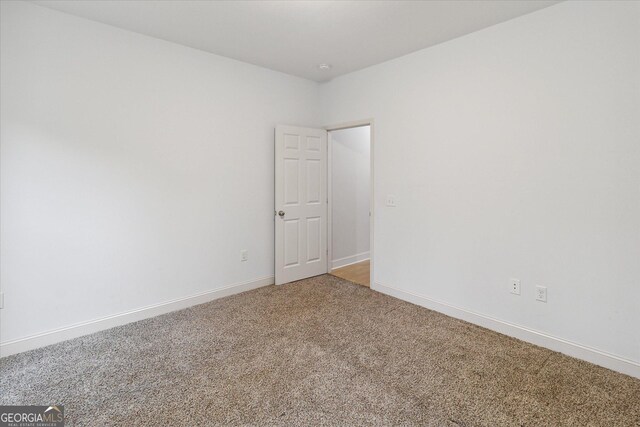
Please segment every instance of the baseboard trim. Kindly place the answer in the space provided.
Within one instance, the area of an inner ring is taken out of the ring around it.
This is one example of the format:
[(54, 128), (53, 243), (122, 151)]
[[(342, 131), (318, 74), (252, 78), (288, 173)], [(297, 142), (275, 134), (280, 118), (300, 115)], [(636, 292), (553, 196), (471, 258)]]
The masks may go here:
[(0, 358), (64, 341), (126, 324), (160, 315), (208, 302), (217, 299), (273, 284), (274, 276), (269, 276), (216, 289), (189, 296), (120, 313), (80, 323), (15, 340), (0, 343)]
[(336, 260), (332, 260), (331, 264), (332, 270), (354, 264), (360, 262), (365, 261), (370, 259), (370, 251), (365, 252), (346, 257), (341, 258)]
[(640, 363), (560, 338), (525, 327), (507, 322), (461, 308), (424, 296), (418, 295), (376, 282), (372, 286), (373, 290), (392, 296), (397, 298), (486, 328), (503, 334), (583, 360), (640, 379)]

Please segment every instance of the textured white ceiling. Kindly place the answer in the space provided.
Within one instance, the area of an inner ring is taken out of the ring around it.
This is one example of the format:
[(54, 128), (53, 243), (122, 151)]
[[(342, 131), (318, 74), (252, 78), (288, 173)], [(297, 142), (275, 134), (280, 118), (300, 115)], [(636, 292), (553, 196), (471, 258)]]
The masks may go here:
[[(558, 2), (545, 0), (507, 1), (502, 0), (420, 1), (181, 1), (39, 0), (36, 4), (100, 22), (316, 81), (322, 81), (440, 43), (551, 5)], [(316, 67), (321, 63), (333, 64), (329, 71), (321, 71)]]

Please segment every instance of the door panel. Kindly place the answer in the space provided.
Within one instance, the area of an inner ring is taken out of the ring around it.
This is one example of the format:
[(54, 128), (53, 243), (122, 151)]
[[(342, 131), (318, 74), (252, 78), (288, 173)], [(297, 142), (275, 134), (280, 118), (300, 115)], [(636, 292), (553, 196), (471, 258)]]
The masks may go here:
[(321, 250), (322, 244), (321, 242), (322, 238), (321, 234), (322, 230), (320, 217), (308, 217), (307, 220), (307, 261), (312, 262), (321, 261)]
[(324, 130), (279, 125), (276, 129), (275, 146), (275, 267), (276, 284), (282, 284), (327, 272), (327, 134)]
[(299, 159), (294, 159), (284, 158), (284, 205), (291, 206), (297, 206), (299, 202), (300, 185), (299, 184)]
[(322, 181), (322, 175), (321, 170), (322, 166), (320, 160), (312, 159), (307, 161), (306, 170), (307, 168), (307, 190), (306, 194), (307, 198), (307, 204), (321, 204)]
[(299, 227), (299, 220), (294, 219), (292, 220), (284, 220), (284, 266), (287, 267), (299, 265), (299, 242), (300, 238)]

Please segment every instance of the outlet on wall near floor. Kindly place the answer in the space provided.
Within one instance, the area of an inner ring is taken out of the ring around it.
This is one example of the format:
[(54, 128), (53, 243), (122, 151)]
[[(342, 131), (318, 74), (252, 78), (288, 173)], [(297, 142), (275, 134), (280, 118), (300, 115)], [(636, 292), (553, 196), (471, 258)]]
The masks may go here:
[(536, 286), (536, 300), (539, 301), (547, 303), (547, 288), (543, 286)]
[(511, 280), (510, 278), (510, 291), (512, 294), (519, 295), (521, 294), (520, 280), (512, 278)]
[(248, 251), (246, 250), (241, 250), (240, 253), (240, 260), (243, 262), (248, 260)]
[(392, 195), (387, 195), (386, 198), (386, 206), (389, 207), (396, 207), (396, 196)]

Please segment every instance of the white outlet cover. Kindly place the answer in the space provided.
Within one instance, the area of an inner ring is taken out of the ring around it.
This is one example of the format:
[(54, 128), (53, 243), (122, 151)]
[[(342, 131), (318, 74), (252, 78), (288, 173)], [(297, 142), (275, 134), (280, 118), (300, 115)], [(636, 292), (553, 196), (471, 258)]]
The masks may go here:
[(248, 259), (248, 251), (246, 250), (241, 250), (241, 261), (247, 261)]
[(521, 287), (520, 280), (518, 279), (513, 278), (511, 279), (510, 280), (510, 291), (512, 294), (519, 295), (521, 294)]
[(543, 286), (536, 286), (536, 300), (542, 302), (547, 302), (547, 288)]
[(386, 198), (386, 206), (389, 207), (396, 207), (396, 196), (392, 195), (387, 195)]

